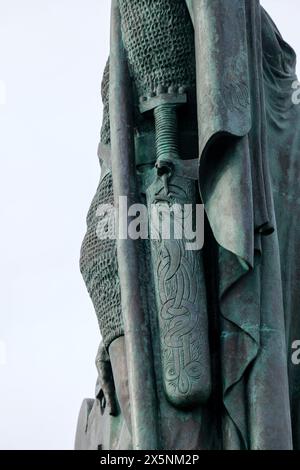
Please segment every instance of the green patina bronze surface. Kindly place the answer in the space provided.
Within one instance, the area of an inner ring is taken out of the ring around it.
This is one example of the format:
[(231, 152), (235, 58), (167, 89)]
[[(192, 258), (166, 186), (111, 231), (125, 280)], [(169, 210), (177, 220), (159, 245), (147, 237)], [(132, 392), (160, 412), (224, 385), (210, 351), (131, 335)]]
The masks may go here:
[[(97, 358), (99, 377), (95, 400), (84, 401), (78, 425), (76, 448), (131, 449), (300, 449), (300, 367), (291, 361), (293, 341), (300, 340), (300, 120), (300, 107), (293, 103), (295, 75), (295, 55), (257, 0), (113, 0), (111, 50), (102, 85), (104, 109), (99, 156), (102, 168), (101, 181), (87, 219), (88, 228), (81, 254), (82, 272), (95, 307), (104, 343)], [(128, 196), (130, 203), (159, 204), (162, 208), (171, 203), (204, 203), (206, 215), (204, 248), (200, 251), (186, 253), (183, 242), (172, 239), (166, 241), (130, 240), (100, 244), (96, 234), (98, 203), (111, 201), (117, 206), (119, 195)]]

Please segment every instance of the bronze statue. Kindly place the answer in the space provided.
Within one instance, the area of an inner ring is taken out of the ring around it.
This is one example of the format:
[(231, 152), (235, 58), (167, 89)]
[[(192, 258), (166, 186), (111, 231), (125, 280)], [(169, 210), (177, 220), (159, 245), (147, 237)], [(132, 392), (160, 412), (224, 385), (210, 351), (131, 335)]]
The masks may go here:
[[(96, 311), (103, 340), (96, 359), (99, 374), (95, 400), (84, 400), (79, 420), (76, 441), (77, 449), (300, 449), (300, 368), (291, 359), (293, 341), (300, 339), (299, 290), (300, 284), (300, 231), (298, 227), (300, 192), (300, 108), (293, 101), (295, 86), (295, 56), (258, 0), (112, 0), (111, 49), (102, 84), (104, 113), (99, 152), (101, 180), (87, 218), (88, 229), (81, 251), (81, 270)], [(154, 228), (153, 206), (164, 216), (171, 207), (177, 207), (172, 216), (173, 230), (168, 237), (145, 237), (139, 223), (140, 237), (109, 237), (112, 226), (120, 235), (120, 227), (129, 227), (134, 217), (119, 205), (125, 196), (128, 208), (140, 203), (148, 209), (147, 226)], [(205, 207), (204, 245), (188, 250), (186, 233), (180, 240), (175, 234), (185, 223), (181, 217), (184, 207), (190, 207), (189, 217), (194, 221), (199, 203)], [(117, 215), (98, 209), (104, 205), (115, 205)]]

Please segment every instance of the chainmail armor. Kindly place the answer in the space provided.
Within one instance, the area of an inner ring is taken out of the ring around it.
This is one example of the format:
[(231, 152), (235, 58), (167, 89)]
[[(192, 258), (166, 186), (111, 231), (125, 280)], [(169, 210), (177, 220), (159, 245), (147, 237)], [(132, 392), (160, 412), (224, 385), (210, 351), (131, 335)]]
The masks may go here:
[(106, 145), (110, 145), (110, 131), (109, 108), (109, 59), (108, 59), (105, 67), (101, 87), (101, 91), (103, 106), (103, 117), (101, 131), (101, 142)]
[(113, 340), (122, 335), (124, 331), (121, 310), (121, 303), (120, 286), (118, 274), (117, 255), (116, 241), (108, 239), (103, 240), (98, 237), (96, 231), (100, 219), (97, 215), (97, 210), (100, 204), (113, 204), (112, 174), (108, 173), (101, 181), (91, 205), (87, 217), (87, 232), (83, 241), (81, 250), (80, 265), (81, 271), (89, 293), (94, 305), (104, 343), (107, 348)]
[(148, 96), (161, 93), (170, 89), (175, 91), (179, 88), (189, 87), (195, 84), (195, 67), (194, 34), (193, 26), (184, 0), (119, 0), (123, 41), (126, 49), (131, 73), (136, 85), (139, 97)]

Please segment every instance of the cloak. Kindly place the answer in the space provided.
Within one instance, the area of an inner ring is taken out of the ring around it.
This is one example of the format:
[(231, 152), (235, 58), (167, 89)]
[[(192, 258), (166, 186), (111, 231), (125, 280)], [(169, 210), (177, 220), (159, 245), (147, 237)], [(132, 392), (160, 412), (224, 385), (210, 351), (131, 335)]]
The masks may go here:
[(218, 245), (218, 253), (221, 373), (223, 402), (226, 412), (223, 416), (223, 449), (299, 449), (299, 391), (300, 368), (291, 362), (292, 344), (300, 335), (299, 306), (300, 297), (298, 252), (300, 236), (297, 220), (299, 216), (299, 156), (300, 107), (293, 104), (292, 96), (295, 79), (295, 53), (284, 41), (272, 21), (257, 0), (196, 0), (187, 2), (193, 17), (196, 47), (199, 144), (199, 187), (211, 228)]

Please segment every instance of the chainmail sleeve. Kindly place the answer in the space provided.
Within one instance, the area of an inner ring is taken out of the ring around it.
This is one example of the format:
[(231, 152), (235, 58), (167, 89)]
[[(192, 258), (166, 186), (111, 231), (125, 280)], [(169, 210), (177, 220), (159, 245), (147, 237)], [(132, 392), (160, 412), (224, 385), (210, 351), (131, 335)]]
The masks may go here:
[(103, 115), (101, 131), (101, 140), (102, 144), (106, 145), (110, 145), (110, 130), (109, 107), (109, 59), (108, 59), (104, 70), (102, 82), (101, 87), (101, 93), (103, 105)]
[(136, 85), (140, 100), (167, 92), (173, 93), (191, 87), (195, 84), (195, 63), (194, 30), (187, 7), (184, 0), (119, 0), (121, 18), (122, 36), (128, 59), (131, 75)]
[[(107, 349), (112, 341), (125, 333), (124, 332), (121, 309), (121, 303), (120, 286), (118, 274), (117, 255), (116, 241), (112, 239), (102, 239), (97, 236), (97, 228), (101, 222), (97, 213), (99, 207), (104, 204), (108, 204), (114, 206), (112, 173), (109, 169), (101, 179), (87, 216), (87, 231), (82, 244), (80, 259), (80, 266), (82, 274), (95, 309), (104, 345)], [(109, 62), (108, 60), (104, 73), (102, 84), (103, 118), (101, 133), (101, 144), (108, 147), (110, 143), (109, 104)]]

